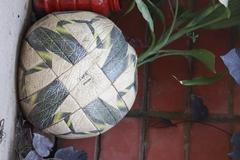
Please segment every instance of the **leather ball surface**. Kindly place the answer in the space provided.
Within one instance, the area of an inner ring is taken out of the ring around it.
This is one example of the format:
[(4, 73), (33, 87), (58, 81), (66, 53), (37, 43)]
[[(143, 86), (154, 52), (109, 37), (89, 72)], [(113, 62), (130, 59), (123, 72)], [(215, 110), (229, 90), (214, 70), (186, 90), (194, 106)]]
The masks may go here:
[(132, 106), (136, 97), (137, 87), (136, 67), (137, 61), (137, 57), (134, 49), (128, 44), (119, 28), (110, 19), (94, 13), (82, 11), (83, 12), (61, 12), (51, 14), (41, 19), (32, 26), (26, 35), (23, 43), (20, 57), (18, 77), (19, 99), (23, 111), (28, 120), (37, 128), (63, 138), (81, 138), (95, 136), (100, 134), (106, 131), (115, 125), (125, 116)]

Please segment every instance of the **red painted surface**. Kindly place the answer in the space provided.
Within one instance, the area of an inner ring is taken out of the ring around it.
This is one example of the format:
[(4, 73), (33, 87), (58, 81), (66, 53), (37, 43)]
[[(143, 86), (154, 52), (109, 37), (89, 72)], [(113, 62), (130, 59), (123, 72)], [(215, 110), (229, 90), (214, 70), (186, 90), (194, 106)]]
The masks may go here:
[(111, 12), (118, 12), (121, 10), (119, 0), (75, 0), (34, 0), (34, 6), (37, 12), (44, 13), (49, 13), (57, 11), (62, 11), (81, 10), (90, 10), (95, 12), (100, 13), (108, 17)]
[(138, 159), (138, 155), (140, 142), (140, 124), (138, 119), (129, 118), (123, 120), (115, 127), (111, 129), (102, 136), (102, 145), (101, 147), (104, 152), (101, 152), (101, 155), (100, 160), (136, 160)]
[(147, 160), (184, 160), (183, 153), (184, 155), (183, 148), (183, 129), (182, 125), (178, 125), (180, 126), (174, 127), (161, 129), (157, 128), (150, 128), (148, 134), (148, 140), (149, 142), (148, 147)]
[[(190, 154), (190, 160), (228, 160), (230, 159), (226, 156), (229, 151), (230, 147), (229, 149), (230, 144), (229, 142), (230, 136), (214, 128), (200, 124), (194, 124), (192, 127), (191, 137)], [(218, 127), (227, 131), (228, 131), (230, 127), (226, 124), (212, 124)]]

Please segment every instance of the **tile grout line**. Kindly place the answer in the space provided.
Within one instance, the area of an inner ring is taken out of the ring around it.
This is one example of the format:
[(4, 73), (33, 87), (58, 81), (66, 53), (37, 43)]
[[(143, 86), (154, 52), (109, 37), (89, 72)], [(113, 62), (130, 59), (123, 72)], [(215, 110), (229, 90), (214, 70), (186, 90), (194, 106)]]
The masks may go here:
[(101, 149), (101, 143), (102, 137), (101, 139), (101, 134), (97, 136), (95, 142), (95, 147), (94, 156), (94, 160), (99, 160), (100, 159)]
[[(235, 85), (234, 80), (230, 77), (228, 80), (228, 92), (229, 90), (228, 95), (228, 114), (232, 117), (234, 117), (234, 101), (233, 103), (234, 99), (234, 91)], [(235, 47), (236, 46), (236, 42), (239, 35), (238, 28), (236, 27), (232, 28), (231, 28), (230, 32), (229, 45), (229, 49), (231, 49)], [(233, 120), (230, 124), (230, 132), (233, 133), (234, 131), (234, 122)], [(232, 147), (231, 143), (229, 143), (229, 148), (231, 149)], [(231, 138), (230, 136), (229, 142), (230, 142)]]
[[(136, 110), (131, 110), (127, 115), (127, 117), (131, 117), (131, 118), (135, 117), (140, 118), (145, 117), (160, 118), (164, 118), (174, 120), (183, 120), (190, 121), (192, 120), (192, 116), (190, 113), (176, 112), (167, 112), (155, 111), (151, 111), (145, 112), (139, 109), (134, 109)], [(236, 122), (240, 122), (240, 115), (233, 114), (235, 115), (231, 116), (229, 114), (223, 113), (210, 113), (208, 119), (205, 120), (205, 122), (216, 122), (221, 123)]]
[[(187, 122), (183, 124), (183, 132), (184, 144), (183, 148), (184, 154), (184, 160), (189, 160), (190, 152), (191, 139), (191, 135), (192, 123), (191, 122)], [(187, 96), (185, 109), (185, 113), (191, 114), (191, 96), (193, 92), (192, 87), (190, 86), (188, 87), (187, 88)], [(191, 79), (192, 79), (193, 75), (193, 70), (194, 70), (193, 66), (193, 62), (191, 57), (189, 57), (188, 59), (187, 57), (188, 69), (188, 78)], [(194, 44), (190, 38), (187, 40), (188, 44), (188, 49), (192, 49), (194, 45)], [(188, 0), (188, 5), (191, 10), (195, 3), (195, 1), (194, 0), (190, 0), (189, 2)]]
[[(140, 145), (139, 156), (139, 160), (144, 160), (146, 159), (147, 141), (147, 127), (148, 129), (147, 118), (145, 117), (140, 117), (141, 119), (140, 139)], [(148, 83), (149, 77), (149, 64), (145, 64), (144, 67), (143, 84), (143, 100), (142, 104), (141, 111), (146, 112), (148, 112), (149, 100), (149, 87)]]

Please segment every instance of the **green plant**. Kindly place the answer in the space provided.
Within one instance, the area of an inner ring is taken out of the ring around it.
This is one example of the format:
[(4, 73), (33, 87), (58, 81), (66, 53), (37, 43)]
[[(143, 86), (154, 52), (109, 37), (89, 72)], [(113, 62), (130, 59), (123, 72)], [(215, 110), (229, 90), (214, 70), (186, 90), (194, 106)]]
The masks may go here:
[[(140, 66), (147, 63), (166, 56), (181, 56), (190, 57), (198, 60), (205, 65), (206, 65), (209, 70), (213, 72), (214, 75), (210, 77), (197, 77), (190, 80), (186, 80), (180, 81), (181, 84), (190, 86), (193, 85), (204, 85), (209, 84), (223, 77), (223, 73), (216, 73), (215, 68), (215, 55), (211, 52), (205, 49), (178, 50), (167, 49), (167, 46), (174, 41), (186, 35), (190, 36), (193, 42), (195, 41), (198, 35), (195, 35), (193, 32), (199, 29), (217, 29), (235, 26), (240, 24), (240, 1), (238, 0), (221, 0), (218, 2), (212, 1), (209, 6), (199, 11), (193, 11), (187, 8), (182, 9), (179, 3), (179, 0), (173, 0), (175, 1), (168, 0), (170, 8), (172, 8), (173, 17), (171, 25), (167, 27), (165, 21), (164, 13), (161, 10), (157, 3), (150, 0), (134, 0), (126, 13), (127, 14), (133, 9), (136, 4), (143, 17), (146, 21), (148, 23), (150, 35), (150, 41), (148, 49), (143, 52), (139, 57), (138, 62), (138, 66)], [(153, 20), (152, 16), (156, 16), (163, 26), (163, 30), (160, 37), (157, 37), (154, 31), (156, 27)]]

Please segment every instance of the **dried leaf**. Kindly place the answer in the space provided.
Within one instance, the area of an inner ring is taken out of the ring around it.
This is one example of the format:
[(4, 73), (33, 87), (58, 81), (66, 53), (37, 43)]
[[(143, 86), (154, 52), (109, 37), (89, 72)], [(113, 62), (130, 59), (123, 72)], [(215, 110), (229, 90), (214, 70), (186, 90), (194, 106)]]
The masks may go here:
[(233, 147), (233, 151), (229, 153), (228, 152), (228, 156), (232, 158), (234, 160), (239, 160), (240, 158), (240, 133), (235, 133), (232, 135), (231, 142), (231, 143)]
[(35, 150), (39, 155), (43, 157), (47, 157), (50, 153), (51, 150), (54, 145), (54, 140), (52, 140), (48, 137), (41, 135), (37, 133), (34, 133), (33, 142), (33, 146)]
[(24, 159), (25, 160), (43, 160), (42, 157), (37, 154), (36, 151), (32, 151), (34, 150), (30, 151)]
[(71, 146), (72, 147), (68, 147), (60, 149), (56, 152), (54, 158), (58, 158), (62, 160), (87, 160), (87, 154), (86, 152), (81, 150), (77, 150), (75, 149)]
[(198, 121), (205, 120), (208, 116), (208, 108), (204, 105), (203, 100), (199, 97), (198, 97), (195, 95), (191, 95), (191, 102), (192, 114), (192, 118), (194, 121)]

